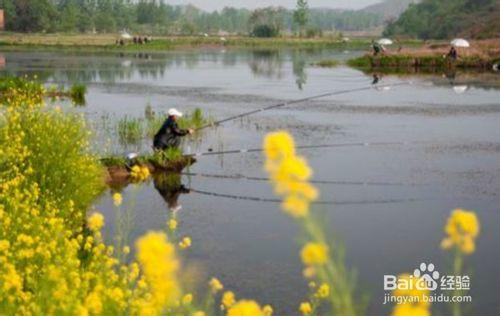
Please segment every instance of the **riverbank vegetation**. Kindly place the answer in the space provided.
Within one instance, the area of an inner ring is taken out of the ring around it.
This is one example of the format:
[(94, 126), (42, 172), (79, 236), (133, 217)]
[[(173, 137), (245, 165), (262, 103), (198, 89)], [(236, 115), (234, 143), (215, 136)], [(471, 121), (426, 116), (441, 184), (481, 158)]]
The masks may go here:
[(397, 51), (390, 50), (377, 56), (369, 54), (352, 59), (348, 61), (348, 65), (355, 68), (383, 70), (401, 72), (412, 69), (442, 70), (458, 68), (491, 71), (494, 65), (500, 63), (500, 52), (498, 40), (471, 41), (471, 48), (458, 48), (458, 58), (454, 59), (447, 57), (450, 45), (439, 42), (428, 44), (420, 48), (403, 48)]
[[(138, 51), (142, 52), (171, 50), (176, 49), (229, 47), (234, 48), (263, 48), (267, 49), (280, 48), (318, 49), (323, 48), (356, 49), (367, 49), (371, 43), (369, 38), (354, 38), (348, 41), (335, 35), (328, 35), (318, 38), (301, 38), (290, 36), (283, 36), (272, 38), (260, 38), (244, 36), (226, 36), (223, 41), (219, 36), (184, 36), (154, 37), (152, 41), (142, 44), (134, 44), (128, 41), (123, 45), (117, 45), (116, 40), (120, 37), (115, 34), (101, 34), (97, 35), (79, 34), (33, 34), (5, 33), (0, 36), (0, 49), (5, 50), (49, 50), (88, 51)], [(401, 42), (405, 45), (414, 46), (420, 44), (420, 41), (408, 40)]]
[(323, 60), (312, 64), (315, 66), (326, 68), (331, 68), (339, 66), (341, 64), (340, 61), (333, 59), (329, 59), (327, 60)]
[[(48, 108), (43, 103), (44, 89), (40, 84), (19, 79), (19, 85), (2, 90), (10, 97), (1, 99), (0, 144), (0, 272), (0, 315), (158, 315), (213, 316), (217, 315), (238, 316), (272, 316), (273, 307), (239, 297), (215, 277), (199, 290), (189, 287), (185, 281), (191, 277), (182, 258), (196, 240), (178, 233), (179, 221), (173, 211), (166, 216), (164, 230), (147, 232), (135, 242), (134, 247), (121, 241), (115, 246), (106, 243), (101, 232), (107, 219), (91, 206), (104, 191), (104, 171), (97, 158), (89, 150), (90, 133), (82, 116), (64, 112), (59, 108)], [(308, 297), (297, 303), (297, 309), (303, 315), (319, 315), (323, 312), (347, 316), (364, 314), (364, 302), (359, 296), (352, 271), (344, 261), (344, 251), (339, 243), (327, 237), (327, 232), (316, 218), (318, 214), (313, 205), (320, 193), (310, 182), (313, 172), (305, 159), (296, 153), (294, 140), (286, 131), (268, 134), (264, 141), (265, 169), (270, 175), (275, 192), (283, 198), (282, 208), (285, 214), (294, 220), (302, 230), (300, 258), (304, 268), (303, 273), (310, 289)], [(480, 232), (479, 221), (474, 212), (457, 210), (452, 213), (445, 226), (442, 248), (453, 252), (455, 275), (461, 275), (468, 255), (474, 254), (476, 241)], [(415, 304), (405, 299), (406, 303), (395, 306), (392, 316), (430, 315), (431, 304)], [(149, 181), (149, 171), (140, 166), (133, 166), (130, 173), (134, 183)], [(116, 191), (111, 194), (118, 215), (123, 213), (121, 192)], [(394, 291), (395, 296), (430, 295), (428, 291), (414, 289), (410, 291)], [(460, 305), (453, 305), (455, 315), (460, 314)]]

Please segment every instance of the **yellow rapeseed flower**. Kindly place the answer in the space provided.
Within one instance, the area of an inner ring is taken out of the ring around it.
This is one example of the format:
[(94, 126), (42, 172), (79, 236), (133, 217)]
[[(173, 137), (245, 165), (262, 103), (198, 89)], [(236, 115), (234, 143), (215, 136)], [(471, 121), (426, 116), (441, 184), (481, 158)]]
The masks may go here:
[(231, 307), (228, 311), (227, 316), (264, 316), (264, 312), (262, 311), (260, 307), (255, 301), (247, 300), (242, 300), (240, 301), (239, 301)]
[(411, 304), (397, 304), (393, 309), (391, 316), (430, 316), (431, 314), (430, 310), (427, 308), (419, 305)]
[(150, 308), (154, 310), (160, 311), (167, 306), (171, 306), (177, 302), (179, 297), (180, 291), (176, 275), (179, 268), (179, 263), (176, 257), (174, 246), (168, 242), (167, 237), (164, 233), (158, 232), (149, 232), (137, 241), (138, 259), (143, 268), (144, 279), (151, 289), (151, 298), (141, 307)]
[(425, 297), (429, 295), (430, 290), (422, 290), (417, 287), (418, 278), (413, 277), (408, 274), (405, 274), (398, 276), (398, 280), (404, 280), (405, 283), (408, 284), (408, 288), (403, 289), (399, 289), (394, 290), (392, 294), (395, 296), (400, 296), (409, 297), (413, 299), (411, 301), (396, 305), (393, 309), (391, 316), (430, 316), (430, 310), (429, 312), (430, 304), (427, 298)]
[(285, 198), (282, 203), (282, 209), (288, 214), (295, 218), (301, 218), (307, 216), (309, 213), (309, 205), (308, 201), (295, 195), (290, 195)]
[(93, 231), (97, 231), (101, 229), (104, 225), (104, 217), (101, 213), (95, 212), (97, 213), (94, 213), (88, 218), (87, 223), (88, 228), (92, 230)]
[(212, 278), (209, 283), (210, 288), (212, 293), (214, 293), (214, 294), (220, 291), (224, 288), (223, 284), (216, 278)]
[(193, 295), (191, 293), (187, 293), (189, 294), (184, 295), (182, 299), (182, 304), (184, 305), (188, 305), (192, 303), (193, 299)]
[(119, 193), (117, 192), (112, 195), (114, 205), (116, 206), (120, 206), (122, 203), (122, 195)]
[(429, 305), (428, 301), (424, 297), (429, 296), (429, 290), (422, 290), (417, 287), (417, 283), (419, 279), (408, 274), (403, 274), (398, 276), (398, 280), (404, 280), (405, 283), (408, 284), (408, 288), (403, 289), (399, 289), (394, 290), (392, 294), (396, 296), (418, 297), (418, 304), (426, 307)]
[(273, 308), (269, 305), (265, 305), (262, 310), (262, 311), (264, 315), (265, 316), (272, 316), (273, 312)]
[(293, 138), (285, 131), (279, 131), (267, 135), (264, 141), (264, 150), (267, 157), (272, 160), (282, 159), (286, 157), (295, 155), (295, 147)]
[(133, 182), (142, 182), (146, 180), (150, 177), (150, 172), (148, 166), (143, 166), (135, 165), (131, 168), (130, 175), (130, 176)]
[(235, 296), (233, 292), (231, 291), (225, 291), (222, 297), (222, 303), (225, 308), (230, 308), (235, 302)]
[(316, 188), (307, 182), (312, 175), (312, 171), (304, 158), (295, 155), (293, 138), (286, 132), (271, 133), (267, 135), (264, 141), (264, 145), (266, 157), (265, 169), (268, 171), (276, 193), (284, 197), (282, 204), (282, 209), (288, 214), (295, 218), (303, 218), (309, 215), (309, 206), (311, 202), (317, 199), (319, 194)]
[(317, 289), (316, 296), (323, 299), (329, 296), (330, 294), (330, 288), (328, 284), (324, 283)]
[(190, 237), (184, 237), (179, 244), (179, 246), (181, 249), (185, 249), (190, 247), (192, 243), (192, 242)]
[(129, 254), (130, 252), (130, 247), (128, 246), (124, 246), (122, 250), (124, 254)]
[(321, 265), (325, 264), (328, 260), (328, 247), (324, 244), (312, 242), (309, 242), (302, 248), (301, 253), (301, 258), (303, 263), (307, 266)]
[(171, 219), (167, 221), (167, 225), (169, 229), (173, 231), (174, 230), (177, 228), (178, 224), (177, 220), (173, 219)]
[(96, 314), (100, 314), (103, 308), (102, 303), (100, 296), (97, 293), (93, 292), (89, 294), (85, 300), (85, 305), (86, 307), (91, 313)]
[(442, 241), (440, 246), (444, 249), (449, 249), (455, 246), (461, 253), (468, 254), (475, 252), (475, 240), (479, 234), (480, 230), (480, 225), (476, 215), (474, 212), (460, 209), (455, 209), (448, 219), (444, 229), (447, 236)]
[(312, 307), (310, 303), (308, 302), (303, 302), (300, 304), (299, 311), (304, 315), (310, 315), (312, 312)]

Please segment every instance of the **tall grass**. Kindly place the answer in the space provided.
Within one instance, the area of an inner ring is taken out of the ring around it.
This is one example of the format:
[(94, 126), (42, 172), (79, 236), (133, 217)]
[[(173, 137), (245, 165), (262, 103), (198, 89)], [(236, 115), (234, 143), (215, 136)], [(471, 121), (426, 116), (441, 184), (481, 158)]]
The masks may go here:
[(180, 128), (184, 128), (185, 129), (190, 128), (195, 129), (200, 127), (208, 123), (209, 119), (204, 116), (202, 111), (200, 108), (196, 108), (193, 112), (189, 112), (178, 120), (178, 124)]
[(126, 116), (117, 121), (117, 127), (116, 127), (120, 142), (123, 144), (134, 144), (139, 143), (143, 139), (144, 135), (143, 120), (139, 118), (135, 118)]
[[(178, 126), (183, 129), (187, 129), (190, 128), (195, 129), (207, 124), (209, 124), (212, 119), (203, 114), (203, 111), (199, 108), (195, 108), (192, 112), (188, 112), (182, 117), (177, 120)], [(147, 112), (151, 114), (146, 115), (146, 125), (145, 129), (147, 137), (152, 138), (158, 131), (167, 118), (167, 114), (158, 114)]]
[(72, 100), (75, 105), (85, 105), (86, 102), (85, 95), (87, 91), (87, 87), (85, 85), (81, 84), (75, 84), (69, 89), (69, 94)]

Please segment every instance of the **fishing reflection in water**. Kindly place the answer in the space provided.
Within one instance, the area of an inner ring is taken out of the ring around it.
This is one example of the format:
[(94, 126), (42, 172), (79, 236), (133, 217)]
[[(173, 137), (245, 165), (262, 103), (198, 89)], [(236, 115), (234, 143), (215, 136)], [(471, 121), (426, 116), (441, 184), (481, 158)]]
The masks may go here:
[(188, 194), (192, 191), (183, 185), (181, 179), (181, 174), (177, 173), (169, 173), (159, 172), (152, 175), (155, 188), (162, 197), (167, 204), (168, 208), (171, 212), (175, 213), (181, 210), (182, 206), (179, 202), (179, 198), (181, 194)]

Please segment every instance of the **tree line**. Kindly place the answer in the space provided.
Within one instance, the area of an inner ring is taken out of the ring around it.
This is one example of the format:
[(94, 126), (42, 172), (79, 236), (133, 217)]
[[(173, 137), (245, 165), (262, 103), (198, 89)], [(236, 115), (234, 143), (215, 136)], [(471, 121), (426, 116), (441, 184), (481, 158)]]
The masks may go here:
[(496, 0), (422, 0), (420, 3), (411, 5), (399, 18), (388, 25), (383, 33), (387, 36), (405, 36), (414, 38), (429, 39), (445, 39), (454, 37), (460, 35), (481, 38), (493, 37), (498, 36), (500, 29), (500, 1)]
[(215, 33), (222, 30), (233, 34), (253, 34), (257, 36), (275, 36), (285, 31), (314, 35), (324, 31), (365, 30), (381, 25), (383, 21), (381, 14), (347, 10), (321, 9), (310, 9), (306, 0), (298, 0), (296, 11), (278, 7), (270, 7), (253, 10), (228, 7), (218, 11), (207, 12), (190, 5), (185, 6), (171, 5), (161, 0), (0, 0), (0, 9), (4, 10), (6, 25), (6, 30), (21, 32), (114, 32), (126, 29), (130, 31), (157, 34), (177, 34), (188, 35), (204, 33)]

